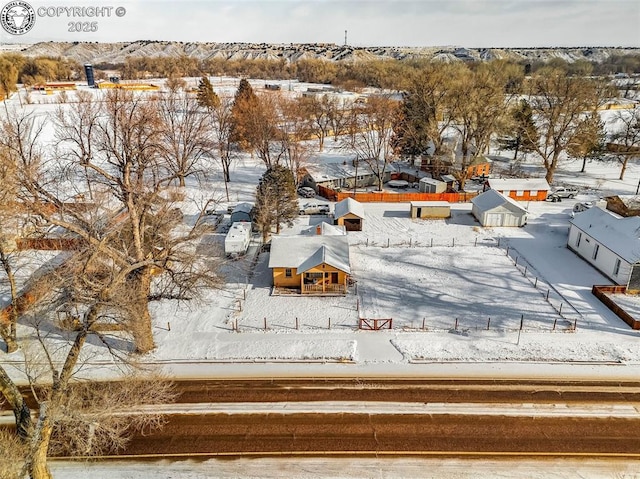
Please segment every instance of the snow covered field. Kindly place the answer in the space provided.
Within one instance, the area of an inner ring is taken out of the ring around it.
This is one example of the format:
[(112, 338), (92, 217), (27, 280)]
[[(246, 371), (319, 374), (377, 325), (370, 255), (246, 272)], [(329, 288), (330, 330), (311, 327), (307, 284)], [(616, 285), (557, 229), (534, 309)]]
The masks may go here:
[[(352, 265), (357, 283), (345, 297), (317, 298), (272, 296), (267, 252), (259, 255), (254, 267), (252, 261), (259, 245), (253, 244), (247, 257), (222, 264), (225, 282), (221, 289), (209, 292), (202, 301), (184, 305), (169, 301), (152, 304), (158, 348), (148, 359), (169, 366), (179, 374), (209, 375), (222, 370), (231, 375), (234, 368), (246, 375), (251, 362), (263, 364), (254, 372), (283, 371), (282, 362), (322, 374), (332, 372), (365, 374), (381, 365), (392, 370), (422, 374), (421, 361), (499, 363), (508, 369), (523, 361), (550, 362), (557, 361), (638, 364), (637, 332), (633, 332), (590, 293), (592, 284), (609, 284), (608, 280), (565, 247), (572, 204), (612, 194), (635, 194), (640, 175), (639, 165), (630, 164), (624, 181), (618, 180), (619, 165), (611, 162), (589, 162), (585, 173), (580, 173), (581, 161), (565, 160), (556, 175), (556, 183), (577, 186), (582, 193), (575, 199), (556, 203), (528, 203), (529, 223), (524, 228), (481, 228), (470, 214), (470, 204), (452, 205), (452, 217), (447, 220), (411, 220), (408, 204), (365, 204), (364, 231), (349, 233)], [(216, 199), (218, 211), (241, 201), (253, 201), (256, 183), (266, 168), (257, 159), (242, 154), (233, 161), (227, 201), (218, 166), (213, 164), (204, 183), (191, 182), (187, 187), (199, 200)], [(373, 332), (357, 330), (358, 317), (393, 318), (394, 330)], [(347, 161), (349, 157), (331, 137), (322, 152), (311, 161)], [(219, 257), (223, 233), (206, 237), (200, 251)], [(23, 107), (43, 119), (56, 109), (56, 103), (34, 104)], [(321, 218), (301, 216), (284, 234), (294, 234)], [(521, 163), (524, 174), (543, 177), (542, 168), (530, 159)], [(95, 364), (108, 357), (97, 341), (87, 350)], [(232, 93), (236, 83), (222, 78), (213, 86)], [(131, 346), (129, 341), (119, 337), (113, 342), (123, 349)], [(507, 158), (512, 153), (493, 151), (492, 158)], [(185, 214), (193, 213), (194, 203), (183, 204)], [(54, 136), (51, 128), (44, 129), (45, 138)], [(19, 108), (15, 95), (8, 103)], [(294, 84), (292, 90), (299, 91), (304, 85)], [(500, 161), (494, 162), (495, 172), (502, 166)], [(55, 96), (41, 99), (55, 101)]]

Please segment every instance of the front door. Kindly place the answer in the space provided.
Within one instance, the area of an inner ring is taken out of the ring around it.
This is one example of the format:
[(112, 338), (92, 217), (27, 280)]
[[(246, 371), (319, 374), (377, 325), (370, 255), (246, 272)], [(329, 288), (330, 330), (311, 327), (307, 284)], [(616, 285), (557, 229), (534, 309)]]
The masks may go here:
[(332, 272), (331, 275), (331, 284), (338, 284), (339, 278), (338, 272)]

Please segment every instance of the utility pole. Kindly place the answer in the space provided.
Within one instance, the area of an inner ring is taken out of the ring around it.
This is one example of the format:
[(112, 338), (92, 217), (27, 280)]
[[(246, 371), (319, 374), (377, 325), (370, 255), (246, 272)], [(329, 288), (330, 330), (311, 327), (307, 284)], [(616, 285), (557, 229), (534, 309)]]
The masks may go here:
[(347, 46), (347, 30), (345, 30), (345, 33), (344, 46)]

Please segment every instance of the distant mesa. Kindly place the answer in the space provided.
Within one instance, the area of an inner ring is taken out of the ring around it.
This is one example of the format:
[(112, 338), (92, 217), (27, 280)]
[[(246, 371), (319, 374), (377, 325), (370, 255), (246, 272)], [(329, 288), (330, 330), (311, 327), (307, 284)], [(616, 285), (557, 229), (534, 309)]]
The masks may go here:
[(459, 46), (433, 47), (360, 47), (327, 43), (309, 44), (226, 43), (147, 41), (108, 43), (84, 42), (43, 42), (30, 45), (0, 45), (0, 51), (14, 50), (28, 56), (59, 56), (73, 59), (81, 63), (124, 63), (126, 56), (169, 57), (188, 56), (203, 60), (212, 58), (229, 59), (282, 59), (293, 62), (303, 59), (320, 59), (336, 62), (354, 62), (375, 59), (402, 59), (425, 58), (448, 62), (486, 61), (494, 59), (545, 61), (554, 58), (561, 58), (568, 62), (583, 60), (602, 62), (614, 54), (640, 54), (640, 48), (605, 47), (547, 48), (464, 48)]

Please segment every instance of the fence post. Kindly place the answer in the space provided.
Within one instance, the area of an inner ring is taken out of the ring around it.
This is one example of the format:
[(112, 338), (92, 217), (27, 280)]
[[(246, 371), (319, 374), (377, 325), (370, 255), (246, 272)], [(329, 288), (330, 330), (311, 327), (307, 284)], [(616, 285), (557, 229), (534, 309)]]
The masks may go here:
[(243, 289), (243, 299), (246, 300), (246, 289)]
[(387, 247), (388, 249), (390, 246), (390, 238), (388, 238)]
[(500, 236), (498, 239), (497, 246), (500, 247)]
[(559, 314), (562, 315), (562, 311), (563, 303), (560, 303), (559, 310)]
[(267, 328), (267, 320), (265, 316), (264, 318), (264, 329), (266, 332)]
[(538, 278), (536, 277), (535, 277), (534, 288), (538, 288), (537, 287)]
[(410, 238), (409, 247), (412, 247), (412, 238)]
[(369, 242), (368, 238), (366, 238), (366, 245), (368, 248), (368, 242)]
[(506, 256), (509, 256), (509, 246), (507, 246), (506, 251)]
[(523, 275), (526, 277), (527, 273), (527, 265), (525, 265), (525, 267)]
[(574, 319), (574, 331), (577, 330), (577, 319), (578, 318)]
[(328, 321), (328, 329), (331, 329), (331, 319), (329, 316)]
[(422, 326), (422, 330), (425, 330), (425, 322), (426, 318), (423, 317)]
[(299, 328), (298, 316), (297, 318), (296, 316), (295, 321), (295, 327), (297, 331)]
[(519, 265), (518, 264), (518, 256), (516, 256), (515, 261), (515, 266)]
[(546, 298), (545, 298), (548, 302), (550, 290), (548, 289), (546, 296)]
[(554, 320), (553, 329), (551, 329), (555, 331), (557, 323), (557, 318), (555, 318)]
[(452, 247), (455, 247), (455, 238), (452, 238)]
[(458, 318), (455, 318), (455, 324), (454, 329), (457, 330), (458, 328)]
[(490, 328), (490, 318), (489, 316), (487, 324), (487, 328), (485, 329), (489, 330)]
[(474, 246), (477, 246), (477, 237), (476, 237), (474, 242)]
[(524, 318), (522, 313), (521, 315), (520, 328), (518, 329), (522, 330), (523, 328), (523, 322)]
[(433, 238), (431, 238), (430, 242), (430, 246), (433, 247)]

